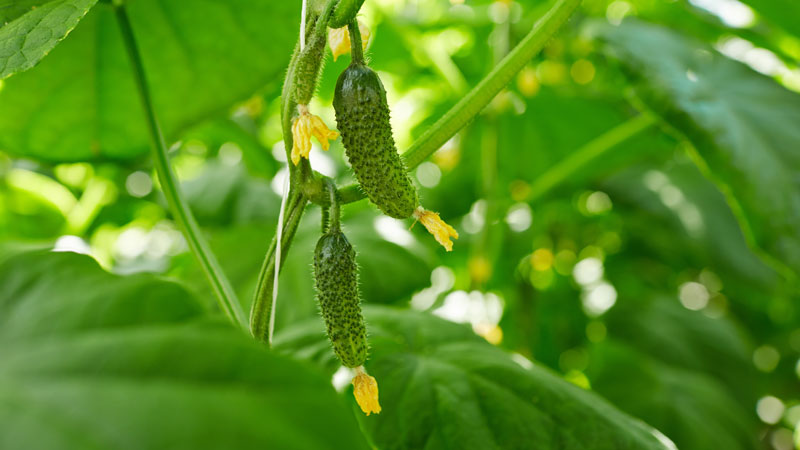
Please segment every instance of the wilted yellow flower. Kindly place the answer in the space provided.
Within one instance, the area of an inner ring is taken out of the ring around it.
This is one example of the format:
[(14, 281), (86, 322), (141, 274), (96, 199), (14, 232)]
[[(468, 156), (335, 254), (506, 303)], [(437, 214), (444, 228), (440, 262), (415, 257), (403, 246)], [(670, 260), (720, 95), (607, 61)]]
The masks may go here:
[(364, 413), (368, 416), (372, 413), (381, 413), (381, 407), (379, 403), (378, 392), (378, 386), (375, 378), (367, 374), (362, 365), (356, 368), (356, 375), (352, 381), (354, 388), (354, 395), (358, 404)]
[(305, 105), (298, 105), (299, 116), (293, 119), (292, 130), (293, 144), (291, 154), (292, 161), (296, 166), (302, 158), (308, 158), (311, 148), (311, 136), (316, 137), (323, 149), (327, 151), (330, 147), (329, 140), (335, 140), (339, 135), (338, 131), (330, 130), (319, 117), (310, 113)]
[(421, 207), (419, 207), (414, 211), (414, 216), (434, 237), (447, 251), (451, 251), (453, 244), (450, 237), (456, 239), (459, 237), (457, 232), (454, 228), (443, 221), (438, 214), (431, 211), (428, 211)]
[[(341, 55), (349, 53), (351, 49), (351, 42), (347, 26), (344, 27), (335, 29), (330, 29), (328, 37), (329, 43), (333, 56), (334, 62)], [(362, 41), (362, 49), (366, 50), (370, 37), (370, 29), (359, 20), (358, 25)]]

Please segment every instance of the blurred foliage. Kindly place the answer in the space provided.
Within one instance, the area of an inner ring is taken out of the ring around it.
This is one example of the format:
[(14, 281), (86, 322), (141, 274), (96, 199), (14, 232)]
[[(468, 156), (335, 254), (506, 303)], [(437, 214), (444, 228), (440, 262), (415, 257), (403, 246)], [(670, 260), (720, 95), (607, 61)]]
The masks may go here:
[[(0, 401), (0, 448), (74, 448), (90, 442), (67, 440), (93, 430), (91, 443), (113, 449), (135, 441), (143, 449), (178, 443), (187, 448), (252, 447), (286, 438), (284, 448), (360, 448), (364, 437), (377, 448), (666, 448), (670, 440), (681, 449), (793, 449), (800, 443), (800, 184), (800, 11), (794, 0), (585, 0), (578, 14), (473, 122), (412, 173), (425, 206), (438, 212), (462, 234), (451, 253), (444, 253), (419, 225), (382, 217), (366, 200), (344, 206), (343, 227), (357, 251), (372, 353), (367, 367), (379, 380), (384, 413), (364, 418), (357, 412), (322, 329), (312, 288), (311, 253), (320, 232), (319, 207), (309, 206), (282, 271), (277, 312), (277, 356), (257, 346), (217, 319), (213, 295), (170, 216), (148, 159), (146, 127), (110, 4), (102, 1), (42, 45), (55, 45), (72, 26), (76, 28), (32, 69), (33, 58), (10, 65), (0, 51), (0, 70), (17, 73), (0, 83)], [(300, 2), (196, 0), (128, 0), (130, 14), (182, 188), (246, 310), (277, 220), (285, 163), (279, 115), (279, 90), (296, 34)], [(402, 151), (497, 64), (552, 4), (537, 0), (367, 0), (360, 17), (373, 31), (366, 55), (386, 85), (396, 140)], [(30, 9), (93, 2), (0, 2), (0, 50), (10, 32), (32, 26)], [(331, 106), (335, 80), (350, 60), (344, 56), (325, 65), (313, 108), (329, 124), (335, 123)], [(353, 181), (339, 141), (328, 152), (312, 149), (311, 166), (343, 185)], [(44, 410), (81, 433), (64, 434), (39, 424)], [(40, 251), (51, 248), (90, 254), (110, 276), (84, 256)], [(331, 376), (344, 401), (328, 387)], [(350, 404), (359, 425), (341, 404)]]

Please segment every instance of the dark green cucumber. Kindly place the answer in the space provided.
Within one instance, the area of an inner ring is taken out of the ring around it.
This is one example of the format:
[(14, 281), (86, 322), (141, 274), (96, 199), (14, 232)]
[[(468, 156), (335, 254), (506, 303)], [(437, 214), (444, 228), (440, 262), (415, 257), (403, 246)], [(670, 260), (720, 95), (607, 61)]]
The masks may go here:
[(320, 307), (334, 351), (344, 366), (353, 368), (363, 365), (367, 357), (367, 344), (365, 327), (360, 305), (357, 266), (355, 259), (355, 251), (338, 226), (331, 226), (330, 230), (319, 239), (316, 247), (314, 259), (314, 271)]
[(377, 74), (364, 64), (354, 61), (338, 78), (333, 102), (338, 126), (349, 162), (361, 187), (373, 203), (388, 216), (402, 219), (411, 216), (418, 204), (417, 192), (409, 177), (405, 166), (396, 149), (389, 119), (389, 111), (385, 90)]
[(365, 0), (340, 0), (329, 21), (329, 28), (340, 28), (346, 26), (355, 19), (358, 12)]

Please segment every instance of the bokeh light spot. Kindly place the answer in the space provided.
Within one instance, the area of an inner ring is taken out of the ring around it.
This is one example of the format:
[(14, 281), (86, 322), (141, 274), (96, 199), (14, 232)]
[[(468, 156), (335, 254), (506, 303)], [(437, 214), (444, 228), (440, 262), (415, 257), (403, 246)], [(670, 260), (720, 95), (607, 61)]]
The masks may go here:
[(778, 423), (783, 414), (785, 407), (782, 401), (776, 397), (772, 396), (765, 396), (758, 400), (756, 407), (756, 411), (758, 416), (762, 422), (772, 425)]
[(125, 186), (127, 191), (131, 196), (139, 198), (145, 197), (151, 193), (153, 188), (153, 181), (150, 175), (143, 171), (135, 171), (126, 178)]

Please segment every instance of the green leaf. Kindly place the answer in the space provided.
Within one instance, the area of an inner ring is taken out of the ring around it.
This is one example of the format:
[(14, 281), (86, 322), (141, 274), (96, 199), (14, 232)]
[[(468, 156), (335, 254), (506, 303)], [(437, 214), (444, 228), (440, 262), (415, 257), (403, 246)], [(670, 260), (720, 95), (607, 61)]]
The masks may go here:
[(638, 82), (639, 92), (646, 102), (692, 141), (697, 150), (696, 163), (719, 184), (728, 197), (749, 241), (765, 251), (768, 258), (778, 258), (796, 272), (800, 269), (800, 161), (797, 150), (800, 137), (800, 96), (784, 88), (772, 80), (713, 51), (708, 47), (663, 28), (640, 22), (630, 21), (619, 27), (600, 26), (595, 29), (608, 43), (607, 50), (623, 62)]
[[(468, 328), (423, 313), (372, 306), (364, 309), (370, 336), (371, 354), (366, 370), (378, 380), (382, 413), (363, 418), (363, 423), (380, 449), (551, 449), (555, 448), (584, 449), (669, 449), (649, 427), (617, 410), (602, 399), (563, 380), (540, 366), (524, 368), (503, 351), (487, 343)], [(312, 336), (321, 336), (322, 325), (317, 328), (306, 323), (298, 325), (304, 333), (290, 330), (276, 339), (276, 345), (319, 359), (321, 343)]]
[(800, 24), (800, 3), (794, 0), (742, 0), (754, 9), (768, 21), (782, 27), (785, 32), (794, 34), (796, 36), (800, 36), (800, 29), (797, 24)]
[[(296, 38), (293, 27), (285, 25), (299, 18), (299, 3), (261, 0), (135, 0), (126, 3), (140, 49), (158, 117), (168, 139), (175, 139), (182, 130), (226, 109), (271, 83), (279, 82)], [(0, 147), (14, 154), (54, 161), (72, 161), (99, 158), (127, 159), (143, 155), (149, 147), (144, 117), (112, 5), (98, 4), (65, 40), (37, 68), (9, 79), (0, 91)]]
[(16, 256), (0, 263), (0, 347), (4, 349), (0, 373), (0, 448), (96, 449), (161, 448), (182, 449), (243, 448), (344, 449), (367, 448), (352, 415), (341, 403), (327, 378), (292, 360), (273, 354), (228, 324), (203, 318), (203, 310), (180, 285), (146, 276), (118, 277), (104, 272), (88, 257), (73, 254), (36, 252)]
[(0, 80), (18, 72), (30, 69), (49, 53), (78, 23), (98, 0), (56, 0), (52, 1), (26, 0), (14, 2), (8, 6), (4, 5), (0, 6)]
[(610, 310), (606, 317), (609, 335), (627, 343), (641, 352), (670, 365), (710, 375), (725, 383), (733, 398), (741, 399), (742, 405), (749, 405), (757, 399), (755, 369), (752, 364), (752, 347), (747, 344), (741, 331), (726, 317), (712, 318), (701, 312), (687, 310), (675, 298), (659, 298), (649, 301), (640, 299), (623, 301)]
[[(725, 198), (711, 182), (704, 178), (697, 168), (684, 158), (680, 158), (684, 160), (661, 165), (645, 164), (634, 165), (606, 179), (601, 186), (612, 195), (613, 200), (630, 204), (632, 214), (647, 215), (646, 220), (638, 221), (630, 215), (626, 219), (626, 226), (637, 233), (648, 246), (655, 248), (661, 261), (683, 258), (685, 253), (697, 253), (694, 263), (698, 266), (711, 265), (725, 277), (734, 281), (749, 282), (764, 287), (774, 287), (778, 279), (777, 275), (751, 251), (733, 213), (725, 202)], [(656, 226), (664, 227), (669, 234), (669, 238), (659, 239), (654, 238)], [(682, 252), (676, 251), (676, 242), (681, 242)]]
[(695, 372), (670, 366), (651, 359), (648, 355), (633, 351), (624, 345), (613, 342), (604, 342), (591, 350), (588, 374), (593, 388), (627, 412), (641, 418), (661, 430), (674, 441), (678, 448), (695, 449), (718, 449), (745, 450), (757, 448), (753, 419), (732, 397), (718, 381), (701, 372)]

